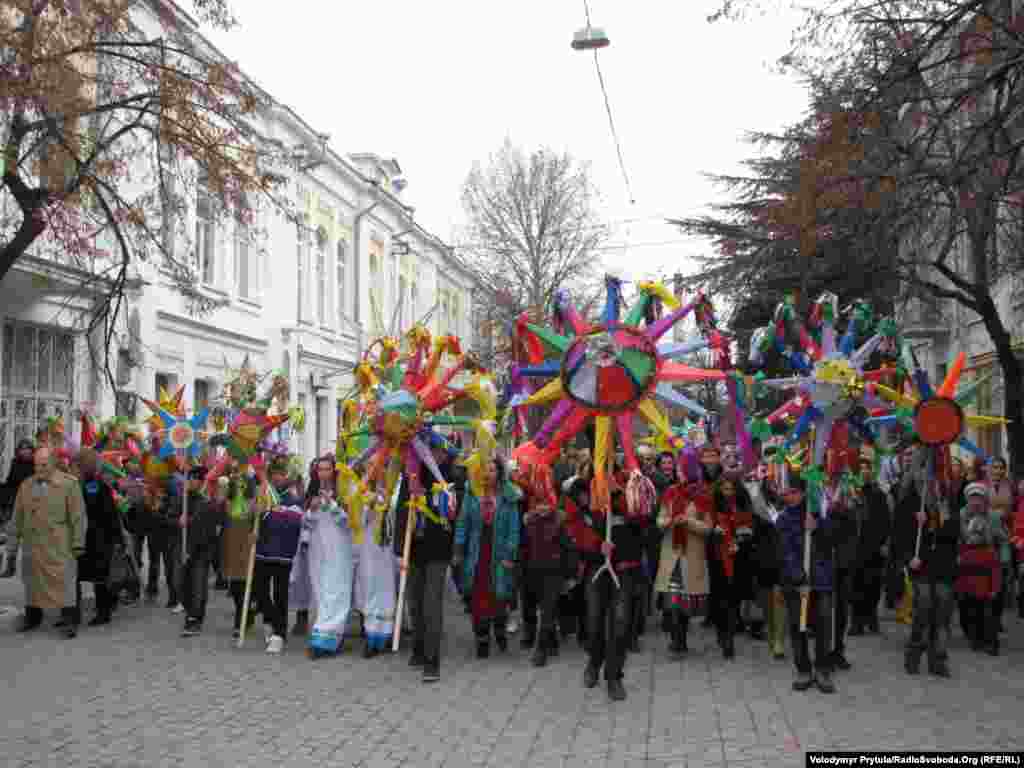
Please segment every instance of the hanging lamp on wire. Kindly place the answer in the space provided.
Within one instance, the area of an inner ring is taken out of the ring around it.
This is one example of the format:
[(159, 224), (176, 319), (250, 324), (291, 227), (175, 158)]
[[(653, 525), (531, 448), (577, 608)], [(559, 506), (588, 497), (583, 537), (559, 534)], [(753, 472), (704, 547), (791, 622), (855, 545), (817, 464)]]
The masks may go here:
[(593, 51), (596, 72), (604, 100), (611, 133), (615, 145), (620, 168), (631, 204), (635, 205), (628, 174), (625, 167), (621, 145), (616, 131), (609, 99), (598, 57), (598, 50), (610, 46), (610, 40), (603, 29), (592, 25), (590, 17), (588, 1), (584, 0), (586, 26), (575, 33), (571, 45), (574, 50), (581, 51)]

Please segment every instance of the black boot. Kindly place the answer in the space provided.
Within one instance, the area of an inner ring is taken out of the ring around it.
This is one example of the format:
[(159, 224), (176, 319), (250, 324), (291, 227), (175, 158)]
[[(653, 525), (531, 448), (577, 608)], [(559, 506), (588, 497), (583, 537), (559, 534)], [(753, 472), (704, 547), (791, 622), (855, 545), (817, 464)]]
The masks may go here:
[(521, 648), (524, 650), (528, 650), (533, 649), (536, 641), (537, 633), (537, 623), (532, 624), (524, 622), (522, 629), (523, 629), (521, 640)]
[(904, 667), (906, 672), (911, 675), (915, 675), (919, 674), (920, 668), (920, 662), (922, 651), (920, 648), (907, 648), (905, 652), (905, 662)]
[(846, 658), (844, 652), (837, 650), (832, 655), (832, 659), (831, 659), (833, 667), (842, 671), (846, 671), (850, 670), (852, 666)]
[(815, 681), (818, 688), (822, 693), (828, 694), (835, 693), (836, 688), (832, 679), (831, 669), (823, 668), (816, 672), (816, 676)]
[(537, 643), (531, 658), (531, 662), (534, 667), (543, 667), (547, 665), (548, 655), (546, 645), (543, 641)]
[(18, 632), (28, 632), (36, 629), (41, 626), (43, 619), (43, 614), (42, 610), (33, 606), (26, 606), (24, 615), (17, 629)]
[(555, 628), (549, 631), (547, 638), (548, 641), (546, 649), (549, 657), (558, 657), (560, 654), (560, 641), (558, 632)]
[(673, 627), (671, 634), (671, 639), (669, 647), (669, 653), (672, 658), (681, 658), (684, 654), (684, 642), (682, 639), (682, 633), (680, 627)]
[(749, 634), (752, 639), (756, 641), (764, 641), (765, 637), (764, 632), (764, 621), (752, 621), (749, 625)]
[(808, 672), (798, 672), (797, 676), (792, 685), (793, 689), (796, 691), (807, 691), (814, 683), (814, 677)]
[(945, 658), (929, 659), (929, 672), (931, 675), (948, 679), (952, 676), (947, 662)]
[(309, 632), (308, 622), (309, 610), (300, 610), (296, 612), (296, 621), (291, 631), (292, 636), (305, 636)]
[(490, 645), (490, 628), (488, 624), (477, 627), (475, 631), (476, 641), (476, 655), (478, 659), (485, 659), (489, 657)]
[(76, 637), (77, 632), (76, 609), (73, 607), (62, 609), (62, 624), (61, 628), (63, 637), (67, 639), (72, 639)]
[(735, 652), (734, 637), (730, 634), (726, 636), (725, 643), (723, 646), (723, 657), (726, 659), (733, 659), (735, 656)]
[(608, 697), (613, 701), (622, 701), (626, 699), (626, 692), (621, 679), (607, 681)]

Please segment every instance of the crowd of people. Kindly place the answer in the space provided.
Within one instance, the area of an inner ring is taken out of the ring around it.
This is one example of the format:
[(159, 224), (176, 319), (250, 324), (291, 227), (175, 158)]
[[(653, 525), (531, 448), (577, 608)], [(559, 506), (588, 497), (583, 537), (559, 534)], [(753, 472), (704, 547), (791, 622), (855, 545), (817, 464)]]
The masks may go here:
[[(496, 457), (473, 486), (456, 450), (446, 443), (432, 448), (437, 467), (453, 491), (454, 515), (438, 514), (439, 495), (428, 493), (423, 510), (411, 499), (406, 477), (386, 503), (365, 505), (357, 517), (337, 495), (339, 462), (332, 454), (319, 458), (301, 478), (287, 456), (271, 457), (263, 477), (250, 466), (197, 463), (154, 481), (129, 461), (115, 491), (92, 447), (73, 455), (26, 441), (19, 444), (0, 500), (10, 512), (5, 577), (15, 576), (19, 560), (26, 593), (20, 632), (39, 629), (45, 610), (60, 611), (60, 630), (71, 639), (81, 626), (81, 583), (93, 583), (96, 612), (88, 626), (109, 625), (117, 606), (158, 598), (162, 568), (169, 611), (183, 616), (183, 637), (202, 632), (210, 593), (227, 592), (233, 601), (235, 638), (262, 619), (267, 653), (280, 654), (289, 638), (303, 638), (314, 659), (341, 651), (352, 611), (360, 614), (365, 657), (389, 650), (396, 620), (411, 634), (410, 666), (419, 668), (424, 683), (440, 680), (445, 597), (452, 581), (474, 630), (477, 658), (509, 651), (510, 614), (518, 611), (520, 644), (536, 667), (548, 664), (573, 634), (587, 654), (582, 684), (592, 689), (603, 675), (611, 699), (625, 699), (624, 669), (658, 611), (668, 653), (682, 659), (689, 650), (691, 621), (713, 628), (724, 659), (734, 658), (737, 642), (766, 642), (776, 660), (792, 656), (795, 689), (835, 692), (835, 672), (850, 669), (849, 637), (880, 632), (879, 606), (905, 604), (911, 626), (905, 652), (905, 672), (916, 675), (926, 653), (929, 674), (950, 677), (948, 642), (954, 612), (973, 650), (998, 656), (1007, 605), (1024, 618), (1024, 595), (1016, 584), (1024, 569), (1024, 481), (1010, 481), (1003, 458), (966, 465), (955, 461), (947, 478), (928, 484), (913, 451), (883, 461), (868, 448), (848, 459), (846, 472), (813, 482), (772, 462), (769, 447), (759, 450), (762, 465), (743, 468), (734, 447), (708, 440), (695, 451), (696, 466), (671, 452), (643, 454), (642, 471), (655, 495), (645, 499), (619, 459), (611, 476), (610, 514), (591, 505), (595, 474), (589, 450), (565, 449), (554, 466), (524, 466)], [(414, 525), (408, 570), (402, 571), (406, 524)], [(433, 479), (424, 467), (421, 484), (430, 489)]]

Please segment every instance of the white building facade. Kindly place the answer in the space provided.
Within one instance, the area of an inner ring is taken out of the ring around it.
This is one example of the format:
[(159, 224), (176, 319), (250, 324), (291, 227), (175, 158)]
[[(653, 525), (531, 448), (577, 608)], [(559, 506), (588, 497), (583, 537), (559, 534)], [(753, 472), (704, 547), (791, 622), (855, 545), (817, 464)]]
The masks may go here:
[(90, 301), (88, 268), (35, 257), (22, 259), (0, 285), (3, 340), (0, 357), (0, 472), (5, 472), (18, 439), (34, 436), (49, 415), (64, 415), (69, 433), (77, 430), (76, 411), (86, 402), (100, 420), (123, 414), (139, 423), (149, 414), (138, 398), (157, 399), (161, 390), (184, 386), (188, 409), (216, 405), (231, 371), (247, 360), (255, 372), (287, 371), (293, 404), (306, 408), (305, 431), (289, 435), (293, 449), (307, 460), (334, 449), (342, 396), (350, 389), (352, 377), (338, 372), (355, 361), (380, 329), (374, 321), (379, 315), (388, 329), (394, 317), (401, 333), (431, 310), (430, 331), (461, 335), (468, 350), (473, 332), (470, 320), (472, 281), (449, 247), (416, 223), (413, 209), (401, 200), (405, 184), (397, 161), (368, 154), (345, 156), (333, 152), (293, 110), (277, 105), (260, 113), (258, 132), (289, 147), (320, 147), (312, 161), (295, 166), (288, 189), (306, 224), (298, 226), (281, 213), (262, 207), (253, 223), (257, 243), (234, 225), (219, 224), (206, 216), (208, 202), (201, 187), (187, 214), (186, 231), (194, 234), (190, 242), (166, 242), (180, 258), (191, 257), (202, 293), (224, 305), (206, 316), (193, 316), (169, 276), (154, 264), (133, 264), (125, 333), (115, 334), (110, 367), (116, 371), (116, 392), (104, 381), (102, 341), (97, 334), (91, 355), (84, 331)]
[[(297, 207), (304, 214), (305, 226), (297, 226), (276, 212), (262, 211), (255, 226), (267, 234), (261, 247), (254, 247), (243, 234), (195, 218), (196, 242), (212, 242), (212, 255), (200, 270), (203, 291), (228, 303), (207, 317), (193, 318), (167, 276), (152, 274), (138, 299), (144, 355), (125, 383), (125, 390), (151, 399), (163, 388), (185, 387), (185, 402), (193, 409), (216, 404), (227, 378), (247, 360), (255, 372), (286, 371), (293, 403), (306, 410), (305, 430), (290, 434), (292, 449), (307, 461), (334, 449), (342, 400), (353, 384), (347, 370), (379, 332), (377, 317), (390, 329), (393, 319), (402, 333), (437, 305), (428, 326), (433, 333), (472, 334), (468, 314), (472, 283), (445, 245), (416, 224), (412, 212), (397, 195), (398, 163), (361, 154), (359, 164), (327, 151), (318, 167), (296, 172), (291, 184)], [(274, 109), (263, 131), (290, 146), (309, 141), (313, 131), (289, 109)]]

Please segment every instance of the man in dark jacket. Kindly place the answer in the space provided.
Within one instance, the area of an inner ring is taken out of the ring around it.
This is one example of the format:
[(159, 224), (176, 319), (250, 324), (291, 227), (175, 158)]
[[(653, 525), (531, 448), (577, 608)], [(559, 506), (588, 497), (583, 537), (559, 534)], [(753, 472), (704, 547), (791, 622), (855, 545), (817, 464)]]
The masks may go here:
[(835, 613), (835, 639), (831, 662), (834, 668), (845, 671), (852, 667), (846, 657), (845, 636), (852, 598), (852, 589), (858, 566), (858, 559), (861, 548), (860, 540), (865, 513), (863, 497), (856, 488), (847, 488), (838, 494), (829, 512), (832, 521), (835, 546), (834, 550), (833, 609)]
[[(787, 616), (797, 675), (793, 685), (794, 690), (803, 691), (816, 684), (823, 693), (835, 693), (835, 687), (832, 679), (831, 634), (832, 630), (833, 546), (831, 522), (822, 510), (817, 516), (811, 514), (804, 503), (805, 484), (801, 478), (793, 478), (782, 494), (785, 507), (776, 521), (782, 548), (782, 578)], [(811, 591), (816, 602), (815, 619), (815, 652), (813, 672), (809, 654), (807, 634), (800, 629), (802, 594), (804, 590)], [(804, 566), (805, 531), (811, 535), (810, 573), (806, 572)]]
[[(453, 552), (454, 524), (452, 520), (440, 523), (420, 515), (414, 522), (411, 558), (406, 594), (413, 623), (413, 647), (409, 663), (411, 667), (422, 668), (423, 683), (437, 682), (440, 678), (440, 652), (443, 627), (443, 610), (446, 579)], [(465, 487), (465, 472), (455, 472), (453, 456), (442, 447), (435, 447), (434, 456), (442, 475), (453, 489), (449, 503), (455, 505), (456, 512)], [(398, 500), (394, 542), (394, 550), (398, 558), (402, 558), (409, 514), (410, 491), (408, 478), (403, 474)], [(433, 516), (440, 516), (434, 502), (434, 494), (430, 492), (435, 480), (425, 466), (421, 470), (420, 482), (424, 490), (427, 504)]]
[(34, 471), (33, 455), (34, 447), (30, 440), (22, 439), (18, 444), (5, 482), (0, 487), (0, 524), (6, 524), (10, 517), (17, 491), (22, 482), (33, 475)]
[(185, 611), (179, 600), (181, 557), (181, 530), (179, 526), (179, 520), (182, 510), (182, 502), (180, 492), (172, 492), (175, 482), (170, 479), (159, 482), (160, 486), (152, 500), (149, 535), (150, 541), (150, 579), (147, 584), (147, 598), (155, 600), (157, 594), (159, 566), (162, 561), (168, 592), (167, 608), (177, 614)]
[(182, 514), (178, 525), (186, 528), (186, 559), (181, 576), (182, 602), (187, 612), (182, 637), (199, 635), (204, 621), (209, 590), (209, 579), (210, 569), (220, 530), (224, 523), (214, 511), (220, 508), (210, 504), (202, 491), (207, 473), (206, 467), (198, 466), (189, 470), (187, 484), (187, 511)]
[[(933, 502), (924, 509), (918, 508), (915, 513), (902, 516), (895, 521), (902, 563), (909, 569), (913, 592), (912, 629), (905, 650), (905, 669), (908, 674), (918, 674), (922, 653), (927, 648), (930, 674), (950, 678), (948, 663), (948, 646), (950, 618), (953, 604), (953, 584), (956, 576), (960, 529), (959, 515), (939, 510), (945, 506), (944, 500), (937, 505)], [(916, 544), (920, 528), (920, 548)]]
[(81, 483), (87, 521), (85, 552), (78, 560), (75, 619), (79, 623), (81, 615), (81, 582), (93, 582), (96, 607), (96, 616), (89, 622), (89, 626), (98, 626), (110, 623), (115, 596), (108, 587), (107, 581), (112, 557), (121, 537), (121, 528), (112, 491), (98, 475), (98, 456), (92, 448), (83, 448), (80, 453)]
[[(7, 478), (0, 488), (0, 544), (6, 534), (5, 529), (9, 524), (13, 516), (13, 508), (18, 489), (22, 482), (34, 474), (34, 446), (30, 440), (22, 439), (18, 444), (14, 458), (11, 463)], [(2, 576), (9, 578), (14, 576), (18, 551), (16, 544), (16, 537), (12, 535), (9, 539), (5, 569)]]
[[(622, 682), (626, 654), (631, 638), (634, 585), (643, 561), (645, 521), (626, 516), (621, 492), (612, 492), (611, 542), (606, 541), (607, 516), (591, 508), (586, 480), (575, 480), (569, 493), (570, 500), (566, 504), (566, 526), (577, 548), (583, 555), (586, 564), (584, 575), (586, 593), (588, 660), (584, 675), (584, 686), (592, 689), (597, 683), (603, 665), (609, 698), (622, 701), (627, 695)], [(606, 563), (611, 563), (611, 572), (605, 568)]]
[[(723, 599), (723, 588), (725, 584), (723, 566), (718, 547), (718, 540), (712, 536), (708, 536), (706, 540), (706, 552), (709, 582), (709, 591), (707, 609), (707, 614), (704, 619), (703, 626), (709, 628), (713, 626), (716, 620), (721, 614)], [(717, 482), (722, 474), (721, 452), (712, 444), (703, 445), (698, 453), (702, 479), (705, 485), (711, 485)]]
[(878, 614), (887, 559), (891, 527), (891, 518), (887, 498), (876, 481), (873, 463), (870, 458), (865, 457), (859, 460), (862, 483), (861, 494), (863, 502), (857, 563), (854, 576), (855, 582), (853, 591), (852, 624), (849, 634), (854, 636), (861, 635), (866, 630), (874, 634), (881, 633)]

